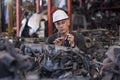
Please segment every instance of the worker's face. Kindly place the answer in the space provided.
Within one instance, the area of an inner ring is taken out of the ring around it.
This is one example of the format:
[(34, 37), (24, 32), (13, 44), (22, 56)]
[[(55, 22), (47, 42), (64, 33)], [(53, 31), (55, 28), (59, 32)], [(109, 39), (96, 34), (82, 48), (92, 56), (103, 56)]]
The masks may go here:
[(64, 19), (66, 20), (62, 20), (55, 22), (55, 25), (59, 33), (60, 32), (62, 34), (64, 34), (70, 31), (69, 30), (70, 23), (69, 19)]

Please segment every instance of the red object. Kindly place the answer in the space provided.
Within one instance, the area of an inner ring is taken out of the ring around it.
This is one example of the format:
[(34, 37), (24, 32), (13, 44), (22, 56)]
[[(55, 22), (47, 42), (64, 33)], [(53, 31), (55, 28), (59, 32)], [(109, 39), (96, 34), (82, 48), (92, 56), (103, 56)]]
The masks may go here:
[(52, 0), (48, 0), (48, 35), (49, 37), (52, 33), (53, 28), (52, 30), (53, 27), (52, 26), (52, 19), (51, 14), (52, 16), (51, 12), (52, 8)]
[(51, 12), (52, 15), (56, 10), (57, 8), (54, 6), (53, 5)]
[(36, 12), (40, 12), (40, 0), (36, 0)]
[[(67, 0), (67, 3), (68, 15), (70, 19), (70, 24), (71, 22), (71, 0)], [(70, 30), (71, 28), (71, 23), (70, 25)]]
[(20, 35), (19, 34), (20, 24), (20, 0), (16, 0), (16, 36)]

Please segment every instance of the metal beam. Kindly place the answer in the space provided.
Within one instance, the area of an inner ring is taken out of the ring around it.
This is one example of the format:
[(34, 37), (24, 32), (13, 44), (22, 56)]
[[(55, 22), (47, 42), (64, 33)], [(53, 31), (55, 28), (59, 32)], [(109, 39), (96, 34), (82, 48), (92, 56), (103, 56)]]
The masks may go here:
[(20, 3), (19, 5), (20, 1), (21, 0), (16, 0), (16, 36), (19, 36), (20, 22)]
[[(70, 20), (70, 24), (71, 22), (71, 0), (67, 0), (67, 5), (68, 13)], [(71, 28), (71, 23), (70, 25), (70, 30)]]
[(8, 34), (11, 35), (13, 34), (13, 25), (14, 27), (13, 22), (13, 0), (7, 0), (7, 6), (8, 4), (7, 8), (8, 6)]
[(52, 24), (52, 19), (51, 14), (52, 4), (52, 0), (48, 0), (48, 9), (47, 7), (48, 11), (48, 35), (49, 37), (52, 33), (52, 29), (53, 31), (52, 27), (53, 29)]
[(36, 0), (36, 12), (40, 12), (40, 0)]

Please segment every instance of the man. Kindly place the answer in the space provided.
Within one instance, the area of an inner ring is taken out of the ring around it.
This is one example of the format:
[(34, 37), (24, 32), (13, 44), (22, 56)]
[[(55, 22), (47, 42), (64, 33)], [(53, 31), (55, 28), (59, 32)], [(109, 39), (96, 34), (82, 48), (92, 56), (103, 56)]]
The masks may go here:
[(84, 51), (86, 50), (85, 46), (84, 37), (83, 36), (79, 34), (74, 32), (70, 32), (69, 28), (70, 26), (70, 22), (69, 18), (67, 14), (64, 10), (60, 9), (58, 9), (53, 13), (52, 18), (53, 16), (53, 23), (54, 23), (56, 28), (58, 31), (59, 32), (55, 33), (49, 37), (48, 36), (47, 43), (50, 44), (54, 44), (59, 46), (72, 47), (72, 48), (77, 47), (81, 50)]

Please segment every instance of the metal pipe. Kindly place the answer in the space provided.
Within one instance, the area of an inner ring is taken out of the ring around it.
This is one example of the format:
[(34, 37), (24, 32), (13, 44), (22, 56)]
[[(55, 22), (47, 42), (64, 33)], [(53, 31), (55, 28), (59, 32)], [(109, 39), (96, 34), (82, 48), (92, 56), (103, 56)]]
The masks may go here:
[[(7, 0), (7, 3), (8, 7), (7, 5), (8, 11), (8, 31), (9, 35), (13, 35), (13, 25), (14, 27), (13, 22), (13, 0)], [(5, 27), (6, 27), (6, 26), (5, 25)]]
[(36, 0), (36, 11), (37, 13), (40, 12), (40, 0)]
[(20, 1), (21, 0), (16, 0), (16, 36), (19, 36), (20, 22), (20, 3), (19, 5)]
[[(67, 3), (68, 15), (70, 19), (70, 24), (71, 22), (71, 0), (67, 0)], [(70, 25), (70, 30), (71, 28), (71, 23)]]
[(52, 23), (51, 12), (52, 4), (52, 0), (48, 0), (48, 35), (49, 37), (52, 33)]

